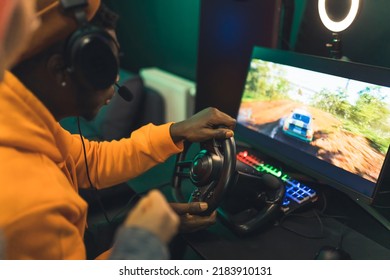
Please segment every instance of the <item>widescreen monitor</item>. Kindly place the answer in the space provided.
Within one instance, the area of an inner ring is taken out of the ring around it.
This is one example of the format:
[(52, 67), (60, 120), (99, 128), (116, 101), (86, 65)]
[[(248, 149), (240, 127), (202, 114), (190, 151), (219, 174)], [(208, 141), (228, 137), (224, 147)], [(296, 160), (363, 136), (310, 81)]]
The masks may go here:
[(353, 198), (370, 204), (385, 172), (390, 172), (385, 164), (390, 142), (390, 69), (345, 61), (302, 54), (275, 49), (255, 47), (251, 58), (237, 119), (237, 131), (245, 141), (261, 152), (317, 180), (343, 191)]

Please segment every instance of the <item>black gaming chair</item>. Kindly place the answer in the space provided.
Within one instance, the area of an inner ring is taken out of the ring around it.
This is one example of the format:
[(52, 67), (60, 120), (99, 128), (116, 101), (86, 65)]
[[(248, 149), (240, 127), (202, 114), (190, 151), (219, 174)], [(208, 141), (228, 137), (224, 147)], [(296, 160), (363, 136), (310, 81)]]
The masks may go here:
[(133, 98), (130, 102), (124, 101), (117, 93), (113, 98), (107, 108), (100, 128), (102, 140), (117, 140), (129, 136), (131, 132), (146, 124), (151, 123), (158, 125), (165, 123), (165, 106), (163, 97), (157, 92), (149, 88), (145, 87), (142, 78), (138, 75), (133, 75), (121, 85), (126, 87), (132, 94)]

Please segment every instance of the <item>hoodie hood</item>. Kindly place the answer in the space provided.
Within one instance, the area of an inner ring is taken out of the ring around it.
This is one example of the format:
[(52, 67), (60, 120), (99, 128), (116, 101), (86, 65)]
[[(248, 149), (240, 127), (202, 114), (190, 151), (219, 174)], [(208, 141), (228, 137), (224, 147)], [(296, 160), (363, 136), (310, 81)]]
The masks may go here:
[(56, 137), (60, 131), (61, 127), (50, 112), (40, 100), (28, 89), (10, 72), (5, 72), (4, 80), (0, 85), (0, 146), (11, 147), (34, 153), (40, 153), (45, 155), (57, 163), (64, 161), (67, 151), (59, 149), (58, 141), (61, 137)]

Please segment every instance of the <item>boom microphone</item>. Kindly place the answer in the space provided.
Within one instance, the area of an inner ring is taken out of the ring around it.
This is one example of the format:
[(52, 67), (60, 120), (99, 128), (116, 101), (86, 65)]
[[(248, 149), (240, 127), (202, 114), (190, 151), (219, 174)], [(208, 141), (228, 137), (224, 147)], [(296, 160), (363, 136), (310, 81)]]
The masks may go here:
[(130, 90), (126, 87), (125, 86), (121, 86), (117, 83), (115, 83), (116, 88), (117, 86), (117, 91), (120, 96), (126, 101), (129, 102), (133, 99), (133, 95)]

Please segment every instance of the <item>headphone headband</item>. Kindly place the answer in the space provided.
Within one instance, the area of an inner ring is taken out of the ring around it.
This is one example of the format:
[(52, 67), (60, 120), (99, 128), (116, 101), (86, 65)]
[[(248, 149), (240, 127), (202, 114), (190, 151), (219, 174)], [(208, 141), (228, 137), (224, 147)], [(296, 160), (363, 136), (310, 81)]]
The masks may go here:
[(89, 23), (86, 16), (85, 10), (88, 5), (88, 0), (61, 0), (61, 4), (64, 10), (64, 12), (74, 17), (79, 27), (76, 31), (72, 33), (66, 44), (65, 51), (65, 57), (67, 69), (80, 84), (87, 89), (98, 90), (105, 89), (113, 85), (116, 81), (119, 70), (118, 51), (119, 53), (118, 45), (110, 35), (103, 29)]
[(68, 11), (72, 9), (79, 8), (86, 8), (88, 5), (88, 0), (60, 0), (61, 5), (65, 11)]
[(61, 0), (60, 2), (64, 13), (68, 13), (73, 15), (75, 19), (79, 26), (83, 26), (88, 24), (88, 20), (86, 16), (85, 10), (88, 6), (88, 1), (86, 0)]

